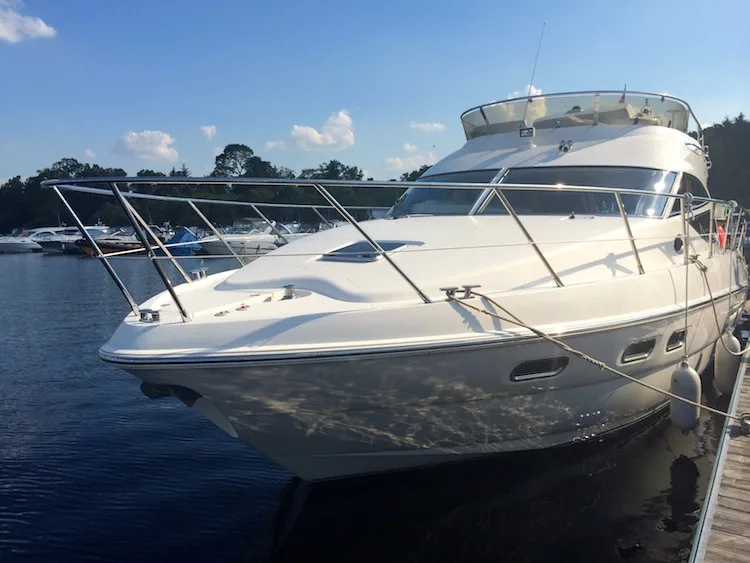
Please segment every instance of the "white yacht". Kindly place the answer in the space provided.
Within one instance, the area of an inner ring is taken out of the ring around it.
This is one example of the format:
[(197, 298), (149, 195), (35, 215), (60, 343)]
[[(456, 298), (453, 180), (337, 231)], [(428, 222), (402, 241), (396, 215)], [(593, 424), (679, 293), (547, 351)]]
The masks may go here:
[[(134, 308), (100, 351), (101, 358), (143, 379), (148, 394), (175, 394), (223, 428), (303, 478), (312, 481), (404, 469), (496, 454), (565, 446), (615, 432), (661, 411), (668, 398), (576, 357), (511, 320), (476, 290), (510, 311), (523, 324), (551, 334), (592, 357), (656, 387), (669, 390), (672, 371), (684, 357), (699, 372), (706, 367), (719, 336), (712, 306), (716, 306), (720, 326), (731, 328), (748, 290), (747, 270), (735, 245), (741, 225), (732, 221), (731, 206), (709, 198), (707, 187), (709, 161), (699, 124), (694, 124), (697, 139), (689, 135), (690, 106), (678, 99), (658, 94), (603, 91), (537, 96), (482, 105), (462, 115), (466, 144), (436, 164), (395, 203), (387, 218), (357, 222), (311, 235), (276, 249), (240, 268), (172, 287)], [(328, 194), (321, 186), (341, 185), (324, 181), (290, 181)], [(394, 187), (400, 184), (363, 182), (358, 188)], [(505, 321), (468, 307), (505, 316)]]
[(38, 241), (47, 237), (57, 236), (66, 229), (60, 227), (41, 227), (22, 231), (17, 235), (0, 237), (0, 253), (19, 253), (40, 252), (43, 250)]
[[(69, 228), (59, 229), (53, 232), (47, 232), (41, 233), (35, 236), (35, 241), (41, 248), (45, 254), (79, 254), (83, 253), (81, 247), (75, 243), (81, 239), (81, 233), (77, 227), (67, 227)], [(102, 225), (86, 226), (86, 229), (89, 234), (95, 238), (101, 237), (108, 233), (108, 227)]]
[(231, 247), (231, 251), (242, 259), (243, 263), (248, 263), (267, 253), (303, 236), (323, 229), (314, 229), (310, 228), (300, 231), (298, 225), (288, 225), (271, 221), (271, 224), (259, 224), (253, 227), (230, 227), (220, 238), (216, 236), (208, 236), (197, 241), (202, 251), (207, 254), (218, 255), (229, 255), (230, 251), (227, 246)]

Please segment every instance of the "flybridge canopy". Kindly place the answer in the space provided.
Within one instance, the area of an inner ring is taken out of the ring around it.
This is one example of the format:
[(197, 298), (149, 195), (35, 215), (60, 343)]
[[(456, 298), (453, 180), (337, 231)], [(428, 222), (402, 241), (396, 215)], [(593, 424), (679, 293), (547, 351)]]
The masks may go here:
[(480, 136), (501, 133), (518, 133), (523, 129), (533, 127), (537, 130), (554, 129), (577, 126), (606, 125), (651, 125), (667, 127), (688, 133), (690, 117), (694, 120), (699, 139), (702, 139), (702, 131), (689, 105), (682, 100), (666, 95), (641, 92), (603, 91), (591, 91), (529, 96), (490, 103), (468, 110), (462, 114), (461, 119), (467, 140)]

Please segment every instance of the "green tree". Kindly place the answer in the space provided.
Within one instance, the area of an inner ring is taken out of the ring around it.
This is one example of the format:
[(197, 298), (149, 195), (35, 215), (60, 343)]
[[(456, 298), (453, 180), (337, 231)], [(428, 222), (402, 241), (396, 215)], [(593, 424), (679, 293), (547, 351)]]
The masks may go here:
[(191, 172), (186, 166), (184, 162), (180, 169), (172, 168), (169, 174), (170, 177), (191, 177)]
[(420, 177), (428, 170), (430, 169), (430, 165), (423, 165), (417, 169), (410, 172), (404, 173), (400, 176), (400, 181), (411, 182), (416, 181)]
[(355, 166), (348, 166), (343, 164), (339, 161), (334, 159), (328, 162), (323, 163), (316, 168), (304, 169), (300, 174), (299, 178), (304, 179), (350, 180), (355, 181), (362, 180), (363, 176), (362, 170)]
[(211, 175), (213, 177), (256, 177), (260, 178), (267, 177), (279, 177), (278, 170), (269, 162), (255, 155), (254, 151), (249, 147), (243, 144), (228, 144), (221, 153), (215, 157), (215, 167)]
[(142, 169), (136, 173), (137, 178), (138, 177), (163, 177), (167, 176), (164, 173), (155, 171), (150, 169)]

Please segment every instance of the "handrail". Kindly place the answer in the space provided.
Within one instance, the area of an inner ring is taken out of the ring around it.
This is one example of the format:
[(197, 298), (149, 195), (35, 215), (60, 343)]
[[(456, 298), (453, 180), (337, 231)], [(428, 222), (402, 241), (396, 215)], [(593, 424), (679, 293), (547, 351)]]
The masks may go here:
[[(239, 182), (234, 179), (220, 179), (182, 178), (182, 181), (158, 182), (154, 179), (147, 181), (142, 178), (83, 178), (76, 180), (82, 183), (109, 183), (113, 181), (130, 184), (199, 185), (225, 185), (229, 183), (245, 186), (258, 186), (263, 185), (309, 187), (313, 188), (317, 185), (370, 189), (393, 188), (468, 189), (472, 190), (495, 187), (497, 183), (464, 183), (419, 181), (421, 182), (384, 182), (368, 181), (249, 178)], [(521, 184), (501, 183), (502, 190), (531, 191), (539, 190), (558, 192), (562, 190), (577, 192), (604, 193), (628, 195), (665, 197), (682, 200), (686, 195), (646, 190), (594, 186), (534, 184)], [(184, 201), (191, 198), (194, 202), (266, 207), (295, 208), (332, 207), (324, 204), (294, 204), (249, 202), (240, 200), (202, 199), (185, 196), (167, 196), (134, 192), (121, 192), (124, 197), (168, 201)], [(67, 183), (70, 179), (46, 180), (40, 184), (47, 188), (55, 185), (62, 190), (105, 195), (110, 195), (107, 190)], [(693, 196), (694, 201), (728, 204), (726, 200)], [(368, 206), (352, 206), (346, 205), (346, 209), (372, 209), (385, 210), (391, 208)]]
[[(188, 199), (196, 203), (201, 203), (225, 205), (232, 205), (249, 207), (258, 206), (256, 207), (306, 209), (327, 208), (332, 207), (324, 204), (290, 204), (280, 203), (250, 202), (242, 200), (232, 200), (197, 198), (185, 196), (168, 196), (157, 194), (150, 194), (128, 191), (121, 194), (125, 197), (135, 199), (146, 199), (160, 201), (171, 201), (182, 202)], [(87, 193), (108, 196), (112, 196), (111, 191), (107, 189), (61, 183), (57, 184), (53, 181), (43, 181), (43, 187), (48, 188), (55, 186), (65, 191), (70, 191), (80, 193)], [(387, 211), (391, 207), (363, 206), (347, 206), (348, 209), (363, 210), (378, 210)]]
[(425, 303), (432, 303), (429, 298), (398, 266), (381, 246), (378, 242), (371, 238), (358, 223), (322, 185), (316, 185), (316, 189), (327, 201), (333, 205), (340, 214), (363, 236), (378, 254), (384, 258), (398, 274), (402, 276), (406, 282), (410, 285)]
[(626, 230), (637, 265), (638, 270), (641, 275), (645, 273), (635, 241), (624, 206), (620, 193), (618, 191), (615, 196), (621, 217), (623, 220)]
[(206, 224), (213, 233), (223, 244), (229, 251), (232, 256), (239, 262), (241, 267), (244, 266), (244, 263), (231, 246), (222, 235), (215, 227), (211, 222), (197, 207), (193, 200), (188, 200), (188, 204), (193, 210)]
[(505, 195), (496, 184), (492, 191), (500, 201), (507, 211), (512, 217), (541, 261), (552, 277), (558, 287), (562, 287), (563, 283), (535, 242), (515, 211), (510, 202)]
[(160, 278), (177, 306), (183, 321), (184, 322), (190, 322), (190, 314), (185, 310), (184, 306), (177, 295), (169, 278), (159, 262), (154, 260), (155, 254), (151, 246), (145, 233), (141, 228), (133, 213), (132, 208), (119, 190), (116, 183), (112, 181), (111, 186), (112, 191), (132, 225), (138, 238), (145, 249)]
[[(190, 206), (224, 244), (241, 265), (245, 264), (210, 221), (197, 207), (195, 203), (234, 205), (251, 207), (268, 225), (275, 225), (260, 211), (260, 207), (310, 209), (325, 220), (317, 208), (333, 208), (366, 239), (370, 245), (411, 287), (424, 303), (432, 302), (425, 292), (394, 262), (388, 253), (362, 227), (347, 209), (387, 209), (362, 206), (344, 206), (329, 192), (328, 187), (379, 188), (418, 188), (488, 190), (499, 199), (557, 285), (562, 288), (563, 283), (527, 229), (505, 194), (506, 190), (519, 191), (561, 191), (612, 194), (617, 204), (640, 275), (645, 273), (621, 195), (671, 198), (680, 201), (683, 227), (687, 227), (685, 207), (693, 202), (711, 202), (711, 215), (716, 204), (729, 205), (731, 209), (727, 235), (735, 242), (741, 229), (739, 217), (733, 226), (730, 220), (738, 204), (714, 198), (697, 197), (693, 195), (597, 186), (487, 183), (398, 182), (263, 178), (120, 178), (106, 177), (57, 180), (44, 180), (42, 185), (53, 190), (70, 213), (129, 302), (134, 312), (138, 316), (138, 307), (93, 239), (84, 231), (83, 224), (62, 194), (61, 190), (113, 196), (119, 201), (146, 252), (179, 310), (184, 322), (188, 322), (190, 318), (152, 248), (145, 233), (141, 229), (142, 220), (127, 199), (131, 198), (183, 202)], [(237, 200), (194, 198), (187, 196), (169, 196), (120, 190), (117, 185), (227, 185), (245, 187), (264, 185), (309, 187), (316, 190), (327, 204), (286, 204), (260, 203)], [(170, 252), (154, 237), (169, 259), (176, 262)], [(109, 189), (79, 185), (106, 183)], [(177, 264), (179, 273), (189, 282), (184, 270)], [(686, 254), (689, 253), (689, 235), (686, 231)], [(138, 251), (123, 251), (113, 255), (120, 255)]]
[(56, 186), (52, 186), (52, 190), (69, 213), (78, 227), (84, 237), (96, 252), (97, 256), (129, 304), (137, 318), (140, 314), (139, 307), (114, 269), (107, 259), (102, 253), (94, 238), (85, 227), (83, 223), (60, 191)]
[(129, 202), (126, 202), (130, 211), (143, 228), (170, 260), (173, 265), (187, 283), (192, 283), (191, 279), (184, 270), (168, 249), (152, 230), (148, 224)]

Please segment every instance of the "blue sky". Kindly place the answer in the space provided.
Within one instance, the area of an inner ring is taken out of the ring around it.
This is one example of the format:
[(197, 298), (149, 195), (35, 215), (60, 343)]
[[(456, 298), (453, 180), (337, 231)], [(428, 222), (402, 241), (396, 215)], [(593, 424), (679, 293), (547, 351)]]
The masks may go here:
[(133, 174), (143, 167), (166, 171), (184, 162), (196, 176), (211, 171), (216, 149), (234, 141), (247, 144), (264, 158), (297, 171), (333, 158), (365, 169), (377, 179), (388, 179), (450, 153), (464, 143), (458, 115), (465, 109), (527, 88), (542, 22), (546, 28), (534, 84), (544, 92), (622, 88), (666, 92), (688, 100), (703, 124), (750, 110), (750, 0), (726, 0), (720, 3), (695, 0), (606, 2), (538, 1), (534, 2), (391, 0), (375, 2), (328, 0), (253, 1), (249, 0), (0, 0), (0, 178), (29, 175), (63, 157), (122, 168)]

